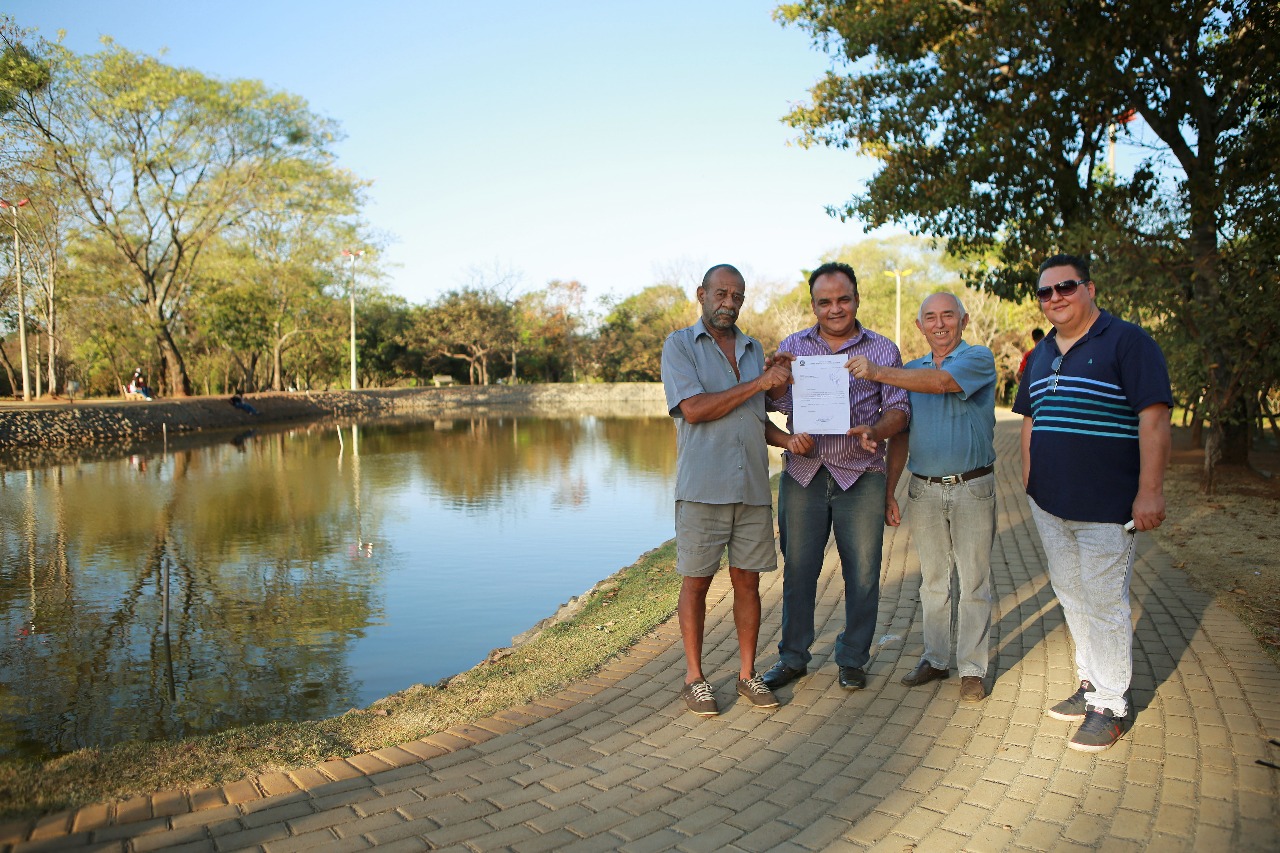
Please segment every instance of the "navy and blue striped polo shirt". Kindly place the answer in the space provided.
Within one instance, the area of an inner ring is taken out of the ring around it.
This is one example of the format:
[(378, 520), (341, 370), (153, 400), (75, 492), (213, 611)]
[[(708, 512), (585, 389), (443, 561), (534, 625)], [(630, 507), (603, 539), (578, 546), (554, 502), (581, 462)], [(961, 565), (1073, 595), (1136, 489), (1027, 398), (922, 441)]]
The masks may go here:
[(1028, 494), (1043, 510), (1066, 520), (1120, 524), (1130, 520), (1139, 478), (1138, 412), (1153, 404), (1173, 405), (1165, 357), (1156, 343), (1142, 328), (1101, 311), (1097, 321), (1054, 367), (1059, 355), (1055, 331), (1050, 331), (1031, 354), (1012, 411), (1032, 418)]

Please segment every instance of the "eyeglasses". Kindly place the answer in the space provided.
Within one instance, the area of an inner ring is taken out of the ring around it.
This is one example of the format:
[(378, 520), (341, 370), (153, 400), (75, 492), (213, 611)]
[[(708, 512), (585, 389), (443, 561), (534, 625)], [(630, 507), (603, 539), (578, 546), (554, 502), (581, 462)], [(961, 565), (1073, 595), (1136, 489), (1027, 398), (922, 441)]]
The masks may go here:
[(1037, 297), (1040, 302), (1048, 302), (1052, 297), (1055, 289), (1059, 295), (1066, 297), (1070, 295), (1076, 291), (1079, 286), (1090, 283), (1088, 280), (1066, 280), (1050, 286), (1038, 287), (1035, 292)]
[[(1065, 356), (1059, 355), (1051, 363), (1051, 367), (1053, 374), (1053, 383), (1050, 389), (1051, 392), (1056, 392), (1060, 375), (1060, 370)], [(1071, 282), (1074, 290), (1075, 282)]]

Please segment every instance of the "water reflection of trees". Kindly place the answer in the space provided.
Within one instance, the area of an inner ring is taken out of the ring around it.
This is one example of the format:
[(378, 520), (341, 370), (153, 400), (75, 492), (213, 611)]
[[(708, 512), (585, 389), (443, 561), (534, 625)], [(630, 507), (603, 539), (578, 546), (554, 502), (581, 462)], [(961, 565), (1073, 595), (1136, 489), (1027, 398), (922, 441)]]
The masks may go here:
[(478, 509), (498, 503), (521, 483), (567, 469), (576, 446), (586, 438), (591, 421), (575, 419), (509, 418), (480, 418), (439, 423), (429, 430), (419, 430), (415, 458), (419, 470), (428, 477), (447, 500)]
[(651, 418), (647, 417), (623, 419), (615, 418), (602, 421), (603, 432), (610, 454), (633, 471), (645, 473), (674, 481), (676, 462), (676, 449), (675, 430), (670, 417)]
[[(0, 476), (0, 692), (0, 740), (14, 754), (38, 754), (127, 739), (175, 737), (252, 721), (325, 716), (353, 703), (358, 686), (346, 664), (348, 647), (378, 613), (376, 564), (347, 560), (347, 530), (355, 537), (349, 480), (332, 464), (333, 450), (279, 435), (243, 446), (253, 465), (237, 462), (235, 449), (218, 448), (97, 466), (91, 471), (72, 466)], [(306, 457), (328, 453), (327, 464), (307, 464)]]
[(665, 478), (674, 477), (675, 459), (674, 431), (667, 432), (669, 418), (510, 418), (459, 419), (435, 423), (432, 428), (403, 427), (415, 435), (415, 463), (446, 498), (468, 507), (484, 507), (499, 502), (521, 484), (532, 479), (554, 479), (553, 475), (564, 478), (568, 484), (562, 491), (569, 494), (575, 481), (567, 472), (578, 446), (588, 441), (600, 441), (611, 459), (635, 471)]

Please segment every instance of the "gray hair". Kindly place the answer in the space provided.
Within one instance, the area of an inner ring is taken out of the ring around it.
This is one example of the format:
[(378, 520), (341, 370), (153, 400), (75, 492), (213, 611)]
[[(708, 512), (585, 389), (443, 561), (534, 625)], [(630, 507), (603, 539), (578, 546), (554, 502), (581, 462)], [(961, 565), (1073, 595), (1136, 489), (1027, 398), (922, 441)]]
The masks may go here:
[(934, 296), (941, 295), (949, 296), (954, 299), (959, 316), (963, 318), (967, 313), (959, 296), (948, 291), (939, 291), (931, 295), (921, 302), (920, 306), (917, 313), (917, 322), (923, 322), (923, 308), (925, 303)]

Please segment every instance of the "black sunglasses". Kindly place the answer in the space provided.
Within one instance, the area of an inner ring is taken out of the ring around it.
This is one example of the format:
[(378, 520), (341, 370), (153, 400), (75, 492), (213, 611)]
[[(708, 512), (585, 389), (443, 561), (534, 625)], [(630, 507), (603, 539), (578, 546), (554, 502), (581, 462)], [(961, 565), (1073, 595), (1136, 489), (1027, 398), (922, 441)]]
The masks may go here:
[[(1059, 378), (1064, 356), (1058, 355), (1051, 363), (1051, 369), (1053, 373), (1053, 383), (1050, 389), (1051, 392), (1056, 392)], [(1070, 283), (1073, 285), (1072, 290), (1074, 290), (1075, 281)]]
[(1049, 302), (1055, 289), (1062, 296), (1068, 296), (1075, 292), (1079, 286), (1090, 282), (1087, 280), (1066, 280), (1050, 286), (1038, 287), (1035, 292), (1037, 297), (1040, 302)]

